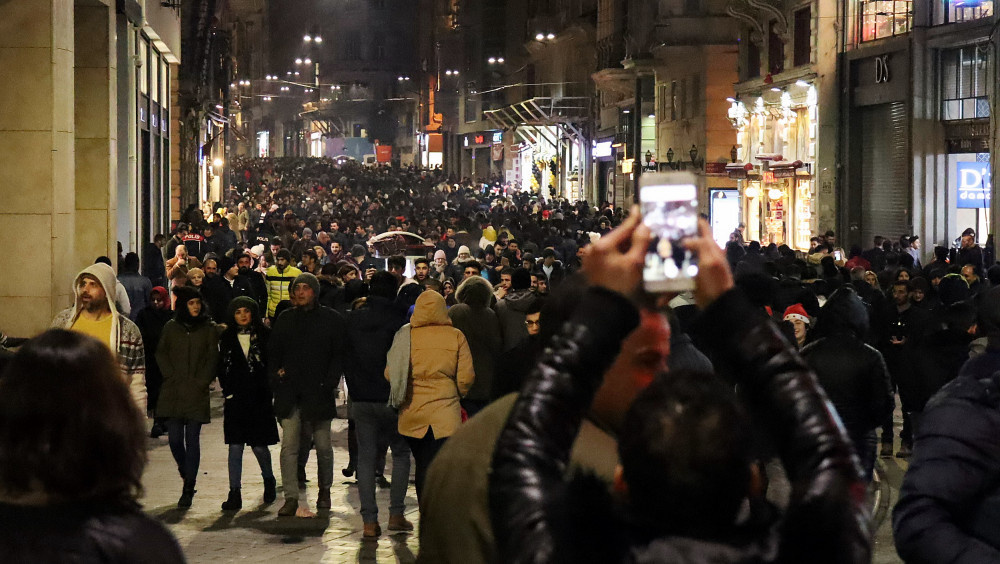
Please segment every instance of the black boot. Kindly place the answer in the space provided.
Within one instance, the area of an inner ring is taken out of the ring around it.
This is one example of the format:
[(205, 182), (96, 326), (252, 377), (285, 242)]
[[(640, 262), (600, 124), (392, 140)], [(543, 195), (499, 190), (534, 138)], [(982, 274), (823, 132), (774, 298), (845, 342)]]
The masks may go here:
[(221, 504), (222, 511), (237, 511), (242, 508), (241, 489), (231, 489), (227, 500)]
[(269, 478), (264, 478), (264, 490), (263, 501), (268, 504), (273, 503), (276, 499), (276, 479), (273, 477)]
[(354, 475), (356, 467), (355, 462), (358, 448), (357, 443), (356, 428), (355, 419), (349, 419), (348, 426), (348, 436), (349, 458), (349, 462), (347, 467), (342, 469), (342, 474), (346, 477), (350, 477)]
[(194, 480), (188, 481), (186, 479), (181, 496), (177, 504), (178, 508), (190, 508), (192, 504), (194, 494), (196, 493)]

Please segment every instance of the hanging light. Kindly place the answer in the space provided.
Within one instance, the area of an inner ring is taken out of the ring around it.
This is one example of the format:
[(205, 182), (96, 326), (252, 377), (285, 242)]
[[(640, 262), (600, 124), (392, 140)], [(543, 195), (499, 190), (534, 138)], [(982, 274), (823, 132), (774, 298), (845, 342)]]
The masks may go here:
[(760, 195), (759, 190), (756, 185), (750, 185), (745, 189), (744, 194), (746, 198), (755, 199)]
[(768, 192), (769, 199), (773, 200), (777, 200), (783, 197), (783, 193), (780, 189), (776, 188), (771, 188)]

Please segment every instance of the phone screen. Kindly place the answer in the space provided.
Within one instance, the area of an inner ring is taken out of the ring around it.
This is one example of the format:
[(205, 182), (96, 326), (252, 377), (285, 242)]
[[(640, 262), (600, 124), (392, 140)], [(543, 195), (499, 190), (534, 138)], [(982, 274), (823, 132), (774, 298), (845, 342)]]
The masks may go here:
[(693, 175), (686, 173), (652, 173), (641, 177), (640, 200), (644, 223), (650, 228), (652, 238), (646, 254), (644, 273), (644, 287), (651, 292), (668, 292), (689, 290), (693, 288), (698, 269), (696, 256), (682, 245), (683, 240), (697, 235), (698, 215), (697, 189)]

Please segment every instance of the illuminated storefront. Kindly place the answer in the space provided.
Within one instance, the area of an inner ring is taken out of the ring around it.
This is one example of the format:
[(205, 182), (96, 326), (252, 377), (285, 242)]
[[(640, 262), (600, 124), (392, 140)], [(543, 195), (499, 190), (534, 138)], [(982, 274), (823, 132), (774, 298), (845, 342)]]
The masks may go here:
[(751, 99), (749, 107), (740, 100), (732, 99), (728, 117), (738, 130), (737, 167), (732, 167), (730, 176), (738, 178), (742, 195), (742, 208), (747, 240), (756, 240), (764, 244), (785, 244), (797, 250), (808, 250), (810, 238), (816, 231), (816, 193), (813, 175), (818, 124), (817, 94), (813, 85), (803, 80), (783, 88), (774, 87)]

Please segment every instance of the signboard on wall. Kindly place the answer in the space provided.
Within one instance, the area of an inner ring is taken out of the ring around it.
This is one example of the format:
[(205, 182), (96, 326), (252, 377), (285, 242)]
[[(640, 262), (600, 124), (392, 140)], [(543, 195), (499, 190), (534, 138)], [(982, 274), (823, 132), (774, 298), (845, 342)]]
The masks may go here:
[(391, 162), (392, 158), (392, 145), (379, 145), (375, 147), (376, 153), (376, 158), (377, 162), (382, 163), (387, 163)]
[(990, 167), (990, 162), (957, 162), (956, 193), (956, 208), (988, 208), (990, 204), (992, 187)]

